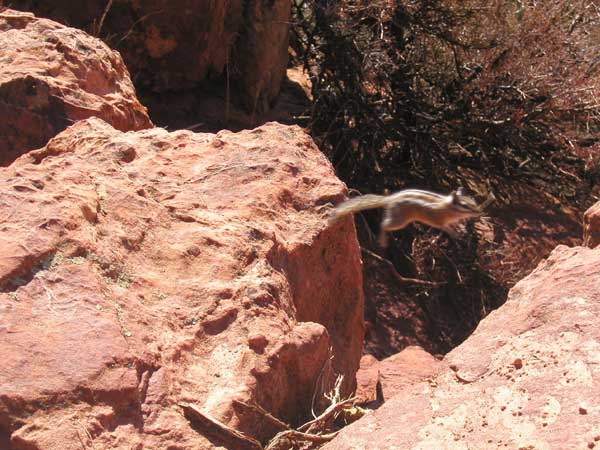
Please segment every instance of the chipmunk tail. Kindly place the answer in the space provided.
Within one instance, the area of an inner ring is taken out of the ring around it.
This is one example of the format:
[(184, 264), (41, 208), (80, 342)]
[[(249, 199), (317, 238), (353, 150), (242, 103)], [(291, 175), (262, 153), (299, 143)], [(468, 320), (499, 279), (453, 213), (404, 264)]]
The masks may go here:
[(386, 202), (386, 197), (384, 196), (372, 194), (365, 195), (348, 200), (340, 204), (331, 211), (328, 220), (329, 224), (333, 224), (342, 217), (351, 214), (365, 210), (379, 208), (385, 206)]

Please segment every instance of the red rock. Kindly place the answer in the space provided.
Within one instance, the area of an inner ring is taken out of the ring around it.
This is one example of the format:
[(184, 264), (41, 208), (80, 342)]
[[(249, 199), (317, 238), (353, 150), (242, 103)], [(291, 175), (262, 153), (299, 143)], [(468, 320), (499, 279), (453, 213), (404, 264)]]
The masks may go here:
[(31, 14), (7, 9), (0, 13), (0, 46), (2, 53), (0, 60), (0, 115), (3, 119), (0, 123), (0, 165), (7, 165), (22, 153), (45, 145), (49, 139), (77, 120), (94, 116), (100, 117), (122, 131), (137, 130), (153, 126), (145, 109), (138, 101), (126, 68), (119, 54), (111, 50), (99, 40), (79, 30), (69, 28), (52, 21), (35, 17)]
[[(506, 303), (482, 321), (474, 334), (446, 356), (448, 366), (432, 381), (419, 383), (403, 390), (374, 412), (347, 427), (323, 449), (455, 449), (487, 449), (526, 448), (567, 449), (584, 448), (594, 441), (600, 427), (600, 409), (586, 406), (600, 404), (600, 395), (595, 382), (600, 376), (600, 338), (597, 321), (600, 311), (600, 249), (558, 246), (532, 273), (513, 288)], [(514, 366), (517, 358), (523, 362), (520, 368)], [(579, 413), (582, 405), (588, 414)]]
[(441, 370), (444, 364), (420, 347), (416, 346), (410, 346), (402, 351), (379, 362), (373, 355), (365, 355), (361, 358), (359, 370), (356, 375), (357, 381), (357, 388), (356, 395), (358, 404), (373, 408), (379, 407), (383, 402), (388, 400), (405, 388), (419, 382), (434, 378)]
[(376, 407), (384, 400), (381, 392), (381, 388), (379, 362), (374, 356), (366, 354), (360, 359), (360, 366), (356, 375), (357, 387), (355, 395), (357, 400), (357, 404), (369, 407)]
[(326, 227), (327, 203), (342, 200), (346, 189), (309, 137), (298, 128), (272, 124), (240, 133), (196, 134), (188, 131), (170, 132), (157, 128), (123, 134), (97, 118), (80, 121), (52, 139), (44, 148), (27, 153), (0, 172), (0, 339), (2, 355), (0, 370), (0, 441), (14, 449), (81, 448), (171, 448), (190, 449), (236, 448), (219, 428), (207, 434), (189, 421), (180, 405), (191, 404), (214, 419), (264, 441), (278, 430), (250, 405), (255, 402), (286, 422), (302, 421), (321, 397), (315, 386), (328, 389), (337, 373), (345, 375), (344, 394), (351, 393), (361, 353), (363, 332), (363, 301), (359, 251), (351, 218), (331, 228)]
[(241, 34), (235, 45), (232, 60), (239, 69), (239, 73), (235, 75), (234, 81), (242, 85), (247, 109), (253, 112), (262, 113), (269, 110), (272, 102), (276, 99), (286, 72), (288, 57), (289, 27), (292, 1), (286, 0), (276, 0), (268, 3), (258, 0), (251, 0), (246, 3)]
[[(229, 96), (231, 100), (239, 100), (253, 113), (266, 111), (277, 95), (286, 70), (291, 0), (262, 1), (258, 0), (177, 0), (168, 2), (163, 0), (123, 0), (109, 4), (104, 0), (88, 0), (84, 4), (63, 0), (42, 1), (34, 0), (12, 0), (12, 7), (33, 12), (102, 37), (110, 46), (120, 52), (139, 86), (158, 92), (170, 92), (186, 90), (201, 85), (208, 88), (203, 96)], [(220, 77), (224, 81), (213, 88), (211, 81)], [(227, 77), (230, 91), (226, 93)]]
[(583, 241), (583, 245), (592, 248), (597, 247), (600, 243), (600, 201), (588, 209), (584, 214), (583, 220), (584, 228)]
[(379, 368), (383, 397), (386, 402), (388, 400), (405, 388), (419, 382), (434, 378), (440, 371), (443, 368), (444, 364), (419, 346), (410, 346), (402, 351), (383, 360), (379, 364)]

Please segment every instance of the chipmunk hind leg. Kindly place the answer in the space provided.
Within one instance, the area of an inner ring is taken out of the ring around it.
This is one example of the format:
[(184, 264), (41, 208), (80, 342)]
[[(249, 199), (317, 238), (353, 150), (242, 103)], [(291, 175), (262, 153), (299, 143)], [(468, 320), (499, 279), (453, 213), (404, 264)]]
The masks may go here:
[(410, 224), (411, 220), (402, 217), (401, 214), (398, 214), (398, 210), (394, 211), (393, 207), (385, 209), (380, 227), (379, 240), (379, 245), (383, 248), (387, 247), (388, 242), (388, 238), (387, 233), (391, 231), (399, 230), (404, 228)]

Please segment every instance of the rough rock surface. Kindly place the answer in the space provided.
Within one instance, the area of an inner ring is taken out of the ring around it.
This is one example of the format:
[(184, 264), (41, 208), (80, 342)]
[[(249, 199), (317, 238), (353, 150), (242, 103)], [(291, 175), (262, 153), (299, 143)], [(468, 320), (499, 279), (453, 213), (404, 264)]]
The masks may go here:
[(584, 228), (584, 238), (583, 245), (592, 248), (597, 247), (600, 243), (600, 201), (591, 207), (585, 212), (583, 220)]
[(421, 383), (406, 388), (376, 411), (348, 427), (324, 449), (538, 449), (584, 449), (600, 447), (600, 393), (597, 384), (600, 373), (600, 335), (597, 321), (600, 314), (600, 249), (559, 246), (535, 271), (512, 289), (506, 303), (483, 320), (474, 335), (450, 353), (445, 360), (450, 365), (434, 381)]
[(356, 375), (357, 383), (356, 395), (359, 404), (374, 408), (378, 407), (385, 401), (390, 399), (407, 386), (435, 377), (445, 364), (420, 347), (416, 346), (409, 346), (404, 350), (381, 361), (377, 360), (374, 356), (367, 354), (361, 358), (359, 370)]
[(82, 31), (67, 27), (52, 21), (35, 17), (31, 14), (12, 10), (0, 11), (0, 115), (0, 165), (7, 165), (22, 153), (45, 145), (49, 139), (76, 121), (93, 116), (100, 117), (121, 131), (137, 130), (153, 126), (145, 109), (138, 101), (126, 68), (119, 54), (111, 50), (99, 40), (88, 35)]
[(380, 381), (382, 386), (382, 392), (384, 401), (389, 400), (406, 387), (428, 379), (433, 378), (441, 371), (445, 364), (418, 346), (410, 346), (402, 351), (383, 360), (379, 364)]
[(262, 113), (269, 109), (273, 100), (277, 97), (283, 79), (285, 75), (288, 58), (289, 27), (291, 11), (291, 0), (276, 0), (268, 2), (260, 0), (251, 0), (246, 2), (242, 27), (238, 40), (235, 45), (232, 63), (239, 70), (239, 74), (234, 74), (234, 81), (242, 87), (242, 92), (246, 93), (246, 106), (250, 111)]
[(342, 200), (346, 187), (334, 177), (333, 169), (308, 136), (298, 128), (272, 124), (240, 133), (197, 134), (187, 131), (169, 133), (161, 128), (123, 133), (97, 118), (81, 120), (51, 140), (44, 148), (27, 153), (0, 172), (0, 338), (2, 354), (0, 369), (0, 448), (25, 449), (137, 448), (236, 449), (245, 447), (221, 429), (183, 414), (181, 404), (192, 404), (212, 418), (264, 441), (279, 430), (249, 405), (254, 402), (289, 423), (304, 419), (315, 399), (330, 386), (336, 372), (346, 375), (345, 392), (350, 393), (361, 353), (363, 332), (363, 305), (360, 255), (351, 218), (327, 229), (327, 203)]
[(122, 54), (138, 86), (143, 86), (155, 92), (177, 91), (186, 90), (218, 78), (224, 81), (219, 89), (222, 97), (226, 96), (227, 78), (231, 89), (238, 88), (231, 94), (231, 100), (239, 98), (250, 111), (263, 112), (278, 94), (288, 60), (287, 53), (291, 0), (264, 1), (260, 0), (170, 0), (124, 0), (117, 2), (94, 0), (81, 3), (64, 0), (14, 0), (10, 3), (16, 8), (30, 11), (87, 31), (100, 37)]
[(383, 399), (380, 380), (379, 362), (373, 355), (367, 354), (361, 357), (359, 369), (356, 374), (357, 388), (355, 394), (357, 400), (357, 404), (361, 405), (365, 405), (369, 407), (375, 407), (382, 403)]

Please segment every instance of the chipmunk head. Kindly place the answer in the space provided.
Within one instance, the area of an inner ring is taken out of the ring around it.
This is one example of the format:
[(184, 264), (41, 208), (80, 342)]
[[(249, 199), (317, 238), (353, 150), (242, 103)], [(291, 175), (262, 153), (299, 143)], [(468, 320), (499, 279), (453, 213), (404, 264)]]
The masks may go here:
[(483, 213), (481, 205), (477, 204), (475, 200), (470, 196), (466, 194), (465, 190), (461, 187), (455, 191), (450, 194), (452, 207), (454, 208), (466, 217), (473, 217), (481, 215)]

